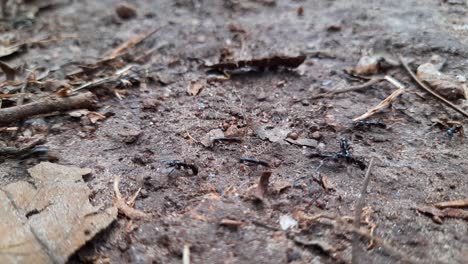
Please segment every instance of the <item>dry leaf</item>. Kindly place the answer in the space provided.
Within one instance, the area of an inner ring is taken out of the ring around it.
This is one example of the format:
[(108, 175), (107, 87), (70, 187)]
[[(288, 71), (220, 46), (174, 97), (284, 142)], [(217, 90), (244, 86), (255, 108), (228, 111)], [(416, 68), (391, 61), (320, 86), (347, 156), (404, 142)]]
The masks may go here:
[(281, 144), (288, 144), (284, 141), (291, 132), (291, 130), (286, 128), (276, 127), (266, 126), (261, 126), (255, 131), (258, 137), (264, 140), (268, 140), (272, 142), (277, 142)]
[(106, 209), (92, 206), (89, 201), (91, 191), (83, 180), (83, 175), (89, 174), (92, 170), (60, 165), (47, 162), (43, 162), (28, 170), (35, 184), (24, 181), (19, 181), (5, 186), (0, 192), (0, 249), (0, 263), (50, 263), (65, 263), (71, 255), (99, 232), (115, 220), (117, 216), (117, 209), (113, 207)]
[(199, 94), (204, 87), (205, 89), (206, 83), (206, 82), (198, 80), (195, 80), (191, 81), (187, 88), (187, 93), (190, 95), (195, 96)]
[(321, 178), (321, 182), (322, 186), (326, 189), (325, 190), (329, 191), (330, 190), (335, 190), (335, 188), (327, 176), (322, 176)]
[(89, 112), (87, 115), (88, 119), (89, 117), (90, 122), (94, 124), (95, 123), (100, 120), (102, 120), (106, 118), (107, 117), (97, 112)]
[(272, 173), (270, 172), (272, 171), (263, 171), (258, 184), (257, 187), (255, 195), (258, 199), (262, 200), (267, 193), (268, 191), (269, 179)]
[(464, 88), (455, 78), (445, 74), (439, 71), (443, 63), (439, 62), (442, 60), (440, 57), (433, 57), (430, 62), (420, 65), (417, 70), (417, 75), (419, 79), (431, 87), (437, 93), (447, 99), (451, 101), (455, 101), (459, 99), (464, 99), (468, 98), (465, 94)]

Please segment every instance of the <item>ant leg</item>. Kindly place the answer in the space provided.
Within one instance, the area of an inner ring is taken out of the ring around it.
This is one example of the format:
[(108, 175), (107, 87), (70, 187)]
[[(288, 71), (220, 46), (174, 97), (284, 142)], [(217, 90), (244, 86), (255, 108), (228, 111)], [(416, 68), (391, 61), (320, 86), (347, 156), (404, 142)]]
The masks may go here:
[(324, 160), (321, 160), (319, 165), (314, 169), (318, 172), (319, 170), (323, 165), (324, 164)]

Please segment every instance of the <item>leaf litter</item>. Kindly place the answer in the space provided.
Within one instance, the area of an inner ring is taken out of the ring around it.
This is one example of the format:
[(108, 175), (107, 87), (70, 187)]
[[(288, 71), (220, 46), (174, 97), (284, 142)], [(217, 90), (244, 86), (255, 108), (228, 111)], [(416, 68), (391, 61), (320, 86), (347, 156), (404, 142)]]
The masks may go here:
[(0, 232), (4, 235), (0, 236), (0, 263), (14, 263), (20, 259), (24, 263), (65, 263), (71, 255), (99, 232), (109, 226), (117, 218), (117, 207), (105, 208), (91, 205), (89, 199), (91, 191), (83, 180), (83, 176), (91, 173), (90, 169), (55, 164), (47, 162), (43, 162), (27, 170), (33, 180), (12, 183), (0, 189)]

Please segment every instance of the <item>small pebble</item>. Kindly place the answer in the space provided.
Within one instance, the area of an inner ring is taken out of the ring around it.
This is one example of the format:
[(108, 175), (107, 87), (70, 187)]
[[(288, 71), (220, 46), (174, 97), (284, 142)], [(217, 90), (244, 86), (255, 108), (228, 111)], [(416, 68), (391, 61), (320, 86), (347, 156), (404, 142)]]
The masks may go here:
[(298, 134), (296, 132), (292, 132), (290, 133), (289, 133), (287, 137), (293, 139), (293, 140), (297, 140), (298, 138)]
[(120, 3), (115, 9), (116, 14), (122, 19), (127, 20), (127, 19), (131, 19), (137, 16), (137, 12), (135, 7), (132, 5), (125, 3)]

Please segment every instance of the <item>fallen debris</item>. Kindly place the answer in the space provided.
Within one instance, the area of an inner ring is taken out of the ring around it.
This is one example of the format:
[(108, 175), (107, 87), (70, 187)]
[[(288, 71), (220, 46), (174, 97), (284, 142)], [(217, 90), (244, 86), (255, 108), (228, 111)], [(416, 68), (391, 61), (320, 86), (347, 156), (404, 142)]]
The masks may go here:
[(370, 117), (384, 109), (388, 107), (406, 90), (404, 86), (398, 81), (392, 77), (387, 75), (386, 77), (385, 75), (385, 80), (386, 80), (397, 87), (398, 89), (395, 91), (385, 99), (382, 101), (376, 106), (368, 110), (367, 112), (360, 116), (351, 120), (354, 122), (358, 122), (366, 119)]
[(135, 6), (131, 5), (127, 3), (120, 3), (116, 6), (115, 10), (116, 14), (120, 17), (119, 18), (126, 20), (133, 18), (137, 16), (137, 12)]
[(312, 148), (316, 148), (318, 145), (318, 141), (314, 139), (302, 138), (298, 138), (300, 139), (295, 140), (291, 138), (286, 138), (285, 141), (287, 142), (295, 145), (308, 147)]
[(120, 176), (116, 176), (114, 177), (114, 181), (113, 188), (115, 197), (114, 198), (114, 204), (116, 208), (117, 208), (119, 213), (131, 219), (147, 219), (150, 215), (146, 213), (139, 210), (133, 208), (134, 203), (137, 197), (141, 190), (141, 188), (139, 188), (128, 202), (127, 203), (126, 198), (123, 198), (121, 193), (119, 189), (120, 180)]
[(408, 73), (419, 85), (422, 89), (429, 93), (453, 109), (461, 114), (466, 117), (468, 117), (468, 113), (463, 110), (449, 101), (433, 91), (420, 80), (419, 79), (412, 71), (404, 60), (402, 56), (400, 54), (399, 59), (401, 63)]
[(438, 224), (442, 224), (443, 223), (442, 219), (445, 218), (453, 218), (457, 219), (468, 220), (468, 211), (460, 209), (449, 208), (441, 210), (431, 206), (421, 206), (416, 208), (416, 211), (425, 215), (431, 216), (432, 220), (436, 223)]
[(446, 208), (453, 207), (459, 208), (468, 207), (468, 199), (464, 199), (462, 200), (458, 200), (443, 202), (435, 203), (434, 206), (440, 209)]
[(192, 96), (195, 96), (199, 94), (203, 88), (205, 88), (207, 84), (206, 85), (206, 81), (194, 80), (192, 80), (187, 87), (187, 93)]
[(106, 209), (92, 206), (89, 200), (91, 191), (83, 179), (84, 175), (91, 173), (91, 169), (83, 169), (75, 167), (59, 165), (47, 162), (43, 162), (28, 170), (34, 183), (23, 181), (12, 183), (0, 189), (0, 230), (3, 235), (0, 238), (0, 247), (2, 251), (0, 258), (0, 263), (17, 263), (19, 255), (23, 263), (66, 263), (69, 257), (102, 230), (109, 226), (117, 218), (117, 210), (114, 206)]
[(276, 127), (266, 126), (259, 126), (255, 131), (258, 137), (264, 140), (268, 140), (272, 142), (277, 142), (281, 144), (287, 144), (284, 139), (286, 139), (291, 132), (291, 130), (287, 128)]
[(305, 55), (295, 56), (297, 57), (289, 56), (274, 56), (267, 58), (256, 59), (248, 60), (243, 60), (231, 62), (224, 62), (205, 66), (210, 69), (219, 71), (230, 70), (235, 70), (248, 67), (260, 70), (269, 69), (275, 69), (280, 67), (291, 68), (295, 68), (302, 64), (305, 61), (306, 57)]
[(129, 49), (137, 45), (143, 41), (148, 38), (161, 29), (161, 27), (159, 27), (147, 32), (143, 33), (136, 36), (124, 42), (102, 59), (102, 61), (109, 60), (111, 60), (121, 55), (127, 51)]
[(421, 81), (430, 86), (433, 90), (435, 92), (447, 99), (451, 101), (455, 101), (459, 99), (467, 99), (464, 89), (461, 84), (456, 81), (454, 77), (449, 76), (439, 71), (443, 65), (442, 59), (438, 56), (433, 56), (430, 62), (421, 65), (417, 68), (416, 75)]
[(220, 225), (235, 228), (237, 228), (245, 224), (244, 223), (244, 222), (236, 220), (225, 218), (224, 218), (220, 221)]
[(46, 114), (58, 111), (62, 112), (74, 109), (92, 108), (96, 108), (96, 97), (91, 92), (87, 92), (68, 97), (62, 97), (52, 96), (44, 98), (34, 102), (18, 106), (0, 109), (0, 125), (5, 125), (11, 123), (20, 121), (24, 119), (35, 115)]
[(364, 90), (364, 89), (369, 88), (378, 83), (386, 79), (382, 77), (375, 77), (362, 84), (357, 85), (346, 88), (341, 89), (337, 89), (329, 92), (318, 94), (312, 97), (312, 99), (325, 98), (329, 98), (334, 96), (335, 95), (348, 92)]
[[(354, 228), (357, 230), (361, 229), (360, 228), (361, 217), (363, 209), (365, 202), (365, 198), (367, 194), (367, 188), (370, 181), (371, 171), (372, 167), (374, 163), (374, 159), (373, 157), (370, 161), (367, 172), (366, 173), (364, 181), (359, 198), (356, 203), (355, 207)], [(356, 233), (353, 235), (352, 248), (352, 263), (355, 264), (361, 263), (360, 259), (359, 261), (360, 250), (358, 246), (359, 238), (359, 237)]]
[(283, 229), (284, 231), (294, 227), (297, 227), (298, 222), (290, 215), (281, 215), (279, 219), (279, 223), (281, 227), (282, 231)]
[(257, 199), (263, 200), (263, 199), (268, 192), (269, 179), (270, 179), (272, 173), (270, 172), (272, 171), (264, 171), (262, 173), (258, 183), (255, 195)]
[(374, 55), (368, 55), (361, 57), (357, 64), (353, 69), (348, 71), (352, 73), (358, 75), (372, 75), (377, 73), (387, 68), (399, 66), (399, 62), (386, 54), (376, 54)]
[(6, 79), (7, 81), (11, 81), (15, 79), (15, 77), (18, 73), (19, 72), (4, 62), (0, 61), (0, 69), (5, 73)]

